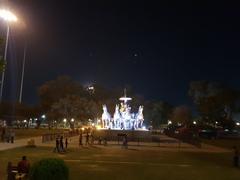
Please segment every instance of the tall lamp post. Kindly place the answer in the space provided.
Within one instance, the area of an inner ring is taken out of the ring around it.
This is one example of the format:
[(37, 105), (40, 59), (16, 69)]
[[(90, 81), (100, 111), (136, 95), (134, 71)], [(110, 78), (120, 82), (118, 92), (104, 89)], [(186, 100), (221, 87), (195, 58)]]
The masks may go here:
[(22, 99), (23, 85), (24, 78), (25, 68), (26, 54), (27, 44), (25, 43), (24, 51), (23, 60), (22, 68), (21, 81), (20, 89), (19, 100), (20, 105), (22, 103)]
[[(10, 29), (9, 24), (11, 22), (15, 22), (17, 21), (17, 17), (11, 12), (7, 10), (3, 9), (1, 9), (0, 12), (0, 18), (2, 18), (5, 22), (6, 20), (7, 25), (7, 29), (6, 40), (5, 44), (4, 57), (4, 61), (6, 64), (7, 53), (8, 47), (9, 37), (9, 33)], [(0, 94), (0, 102), (2, 102), (3, 88), (5, 76), (5, 69), (3, 69), (1, 81)]]

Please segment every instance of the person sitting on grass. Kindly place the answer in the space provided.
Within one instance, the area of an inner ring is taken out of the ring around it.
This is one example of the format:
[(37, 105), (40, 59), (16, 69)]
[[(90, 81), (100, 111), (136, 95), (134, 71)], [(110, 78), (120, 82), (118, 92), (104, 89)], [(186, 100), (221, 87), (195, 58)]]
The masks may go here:
[(8, 162), (7, 169), (7, 180), (15, 180), (15, 176), (17, 174), (13, 172), (13, 167), (12, 162)]
[(18, 173), (23, 173), (28, 174), (30, 169), (30, 164), (27, 159), (26, 156), (23, 156), (22, 159), (18, 164)]

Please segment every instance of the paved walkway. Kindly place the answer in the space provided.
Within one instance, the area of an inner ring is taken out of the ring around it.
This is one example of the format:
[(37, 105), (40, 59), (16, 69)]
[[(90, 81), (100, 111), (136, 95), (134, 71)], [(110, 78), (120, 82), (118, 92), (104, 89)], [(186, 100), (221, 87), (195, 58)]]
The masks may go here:
[[(192, 145), (185, 143), (180, 142), (177, 140), (164, 135), (160, 135), (161, 142), (159, 143), (145, 142), (130, 142), (128, 143), (128, 147), (129, 149), (140, 150), (146, 150), (167, 151), (177, 151), (196, 152), (230, 152), (228, 151), (230, 150), (206, 144), (202, 144), (202, 148), (198, 148)], [(42, 143), (42, 138), (40, 137), (31, 137), (33, 138), (28, 138), (16, 140), (13, 144), (11, 143), (0, 143), (0, 151), (26, 146), (29, 139), (34, 139), (35, 141), (36, 146), (55, 147), (55, 141), (45, 142), (47, 143)], [(121, 148), (122, 142), (110, 141), (109, 141), (106, 146), (94, 144), (95, 147), (104, 148)], [(79, 141), (78, 136), (73, 137), (69, 138), (69, 146), (67, 147), (74, 148), (79, 148)], [(85, 138), (83, 138), (83, 142), (85, 143)]]
[(14, 148), (26, 146), (29, 139), (34, 139), (37, 146), (38, 145), (42, 144), (42, 138), (40, 137), (30, 137), (32, 138), (19, 139), (14, 141), (14, 143), (1, 142), (0, 145), (0, 151), (1, 151), (9, 149), (13, 149)]

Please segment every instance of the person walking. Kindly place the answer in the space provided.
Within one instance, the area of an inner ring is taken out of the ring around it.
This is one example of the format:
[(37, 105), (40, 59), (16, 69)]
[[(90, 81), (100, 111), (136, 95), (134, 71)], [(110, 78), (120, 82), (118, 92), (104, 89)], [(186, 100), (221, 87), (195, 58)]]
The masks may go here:
[(54, 151), (57, 152), (59, 152), (59, 146), (60, 142), (59, 144), (59, 138), (57, 136), (56, 141), (56, 143)]
[(82, 130), (80, 130), (79, 139), (79, 146), (80, 146), (84, 145), (82, 143), (82, 137), (83, 139), (82, 134)]
[(86, 145), (89, 145), (89, 133), (87, 131), (86, 138)]
[(123, 146), (126, 150), (128, 148), (128, 144), (127, 133), (123, 138)]
[(69, 148), (68, 147), (68, 138), (66, 136), (65, 141), (65, 149)]
[(10, 133), (10, 137), (11, 143), (14, 143), (15, 135), (15, 133), (13, 129), (11, 129)]
[(60, 151), (63, 152), (64, 150), (63, 137), (62, 135), (60, 138)]
[(235, 145), (233, 148), (234, 151), (233, 162), (234, 167), (239, 167), (239, 151), (237, 147)]
[(9, 129), (8, 129), (5, 134), (7, 143), (10, 143), (10, 133)]
[(5, 127), (3, 127), (1, 135), (1, 141), (4, 142), (5, 141), (4, 137), (5, 139), (5, 133), (6, 131)]

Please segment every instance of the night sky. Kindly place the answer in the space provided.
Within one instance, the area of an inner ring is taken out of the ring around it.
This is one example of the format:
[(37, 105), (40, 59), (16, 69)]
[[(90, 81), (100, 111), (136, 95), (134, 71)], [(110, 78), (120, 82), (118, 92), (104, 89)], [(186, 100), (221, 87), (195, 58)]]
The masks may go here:
[[(22, 56), (25, 39), (27, 39), (27, 59), (23, 97), (23, 102), (30, 103), (37, 102), (36, 88), (46, 81), (54, 79), (60, 75), (68, 75), (84, 84), (99, 83), (110, 88), (130, 85), (136, 93), (141, 94), (148, 99), (164, 100), (176, 105), (189, 103), (189, 99), (187, 94), (189, 83), (194, 80), (201, 80), (220, 81), (236, 88), (240, 88), (240, 55), (239, 51), (240, 37), (240, 29), (239, 22), (240, 12), (237, 4), (206, 3), (196, 4), (180, 1), (176, 3), (165, 1), (158, 2), (152, 1), (113, 1), (92, 1), (88, 0), (70, 1), (52, 1), (16, 0), (11, 2), (11, 9), (15, 11), (24, 22), (18, 22), (22, 25), (11, 25), (11, 36), (6, 83), (4, 93), (5, 99), (16, 99), (20, 78)], [(1, 20), (0, 27), (2, 36), (7, 27)]]

